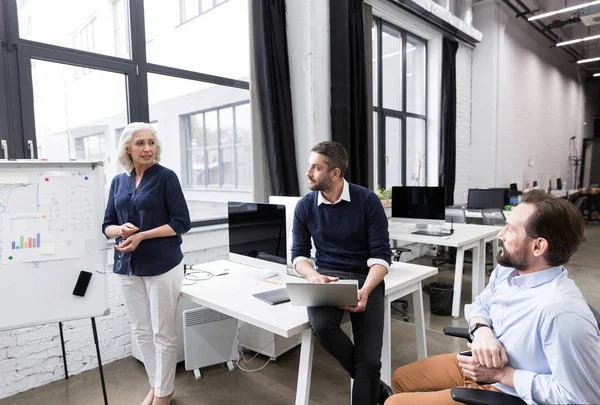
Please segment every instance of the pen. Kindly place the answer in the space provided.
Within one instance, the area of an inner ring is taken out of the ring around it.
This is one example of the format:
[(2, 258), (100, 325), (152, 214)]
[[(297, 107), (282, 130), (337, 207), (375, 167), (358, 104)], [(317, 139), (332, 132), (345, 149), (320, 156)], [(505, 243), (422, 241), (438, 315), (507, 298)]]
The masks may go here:
[(271, 280), (262, 280), (265, 282), (277, 285), (278, 285), (280, 284), (276, 282)]

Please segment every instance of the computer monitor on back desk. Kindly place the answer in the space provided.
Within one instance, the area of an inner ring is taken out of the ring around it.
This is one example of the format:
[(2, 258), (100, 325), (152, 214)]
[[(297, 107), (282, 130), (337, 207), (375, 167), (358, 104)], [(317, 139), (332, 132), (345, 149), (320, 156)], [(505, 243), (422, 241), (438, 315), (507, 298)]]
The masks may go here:
[(424, 231), (428, 224), (439, 224), (443, 225), (445, 221), (445, 187), (392, 187), (392, 222), (400, 222), (415, 223), (419, 231), (416, 233), (443, 236), (439, 231), (430, 232)]
[(506, 204), (507, 189), (490, 188), (492, 189), (469, 189), (468, 196), (467, 209), (471, 210), (494, 209), (503, 209)]

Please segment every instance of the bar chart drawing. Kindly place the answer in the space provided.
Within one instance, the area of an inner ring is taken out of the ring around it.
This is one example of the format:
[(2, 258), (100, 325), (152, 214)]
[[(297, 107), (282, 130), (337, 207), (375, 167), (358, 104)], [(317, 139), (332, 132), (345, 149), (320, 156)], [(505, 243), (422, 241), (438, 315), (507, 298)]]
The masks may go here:
[(35, 237), (21, 236), (16, 238), (17, 240), (12, 240), (12, 250), (30, 249), (37, 248), (41, 248), (41, 237), (40, 233), (36, 233)]

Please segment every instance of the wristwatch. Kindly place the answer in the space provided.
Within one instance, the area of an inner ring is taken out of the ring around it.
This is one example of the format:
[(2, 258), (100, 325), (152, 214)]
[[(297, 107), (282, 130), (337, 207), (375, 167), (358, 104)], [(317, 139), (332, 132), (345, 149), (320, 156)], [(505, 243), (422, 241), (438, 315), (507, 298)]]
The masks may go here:
[(491, 326), (484, 323), (475, 323), (472, 327), (469, 332), (471, 336), (474, 336), (474, 334), (479, 328), (484, 327), (490, 328), (490, 330), (492, 329)]

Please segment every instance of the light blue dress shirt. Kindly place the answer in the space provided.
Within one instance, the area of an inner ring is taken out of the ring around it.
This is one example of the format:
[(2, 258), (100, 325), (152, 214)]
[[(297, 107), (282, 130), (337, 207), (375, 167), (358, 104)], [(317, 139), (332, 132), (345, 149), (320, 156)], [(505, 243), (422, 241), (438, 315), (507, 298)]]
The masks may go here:
[(492, 326), (494, 333), (506, 350), (509, 361), (508, 365), (516, 369), (514, 376), (514, 389), (499, 383), (493, 385), (501, 391), (518, 396), (529, 404), (600, 404), (600, 332), (596, 321), (581, 293), (573, 281), (567, 277), (567, 270), (562, 266), (551, 268), (531, 274), (520, 276), (516, 270), (498, 265), (492, 274), (488, 285), (473, 303), (465, 306), (466, 320), (479, 316), (488, 320)]

